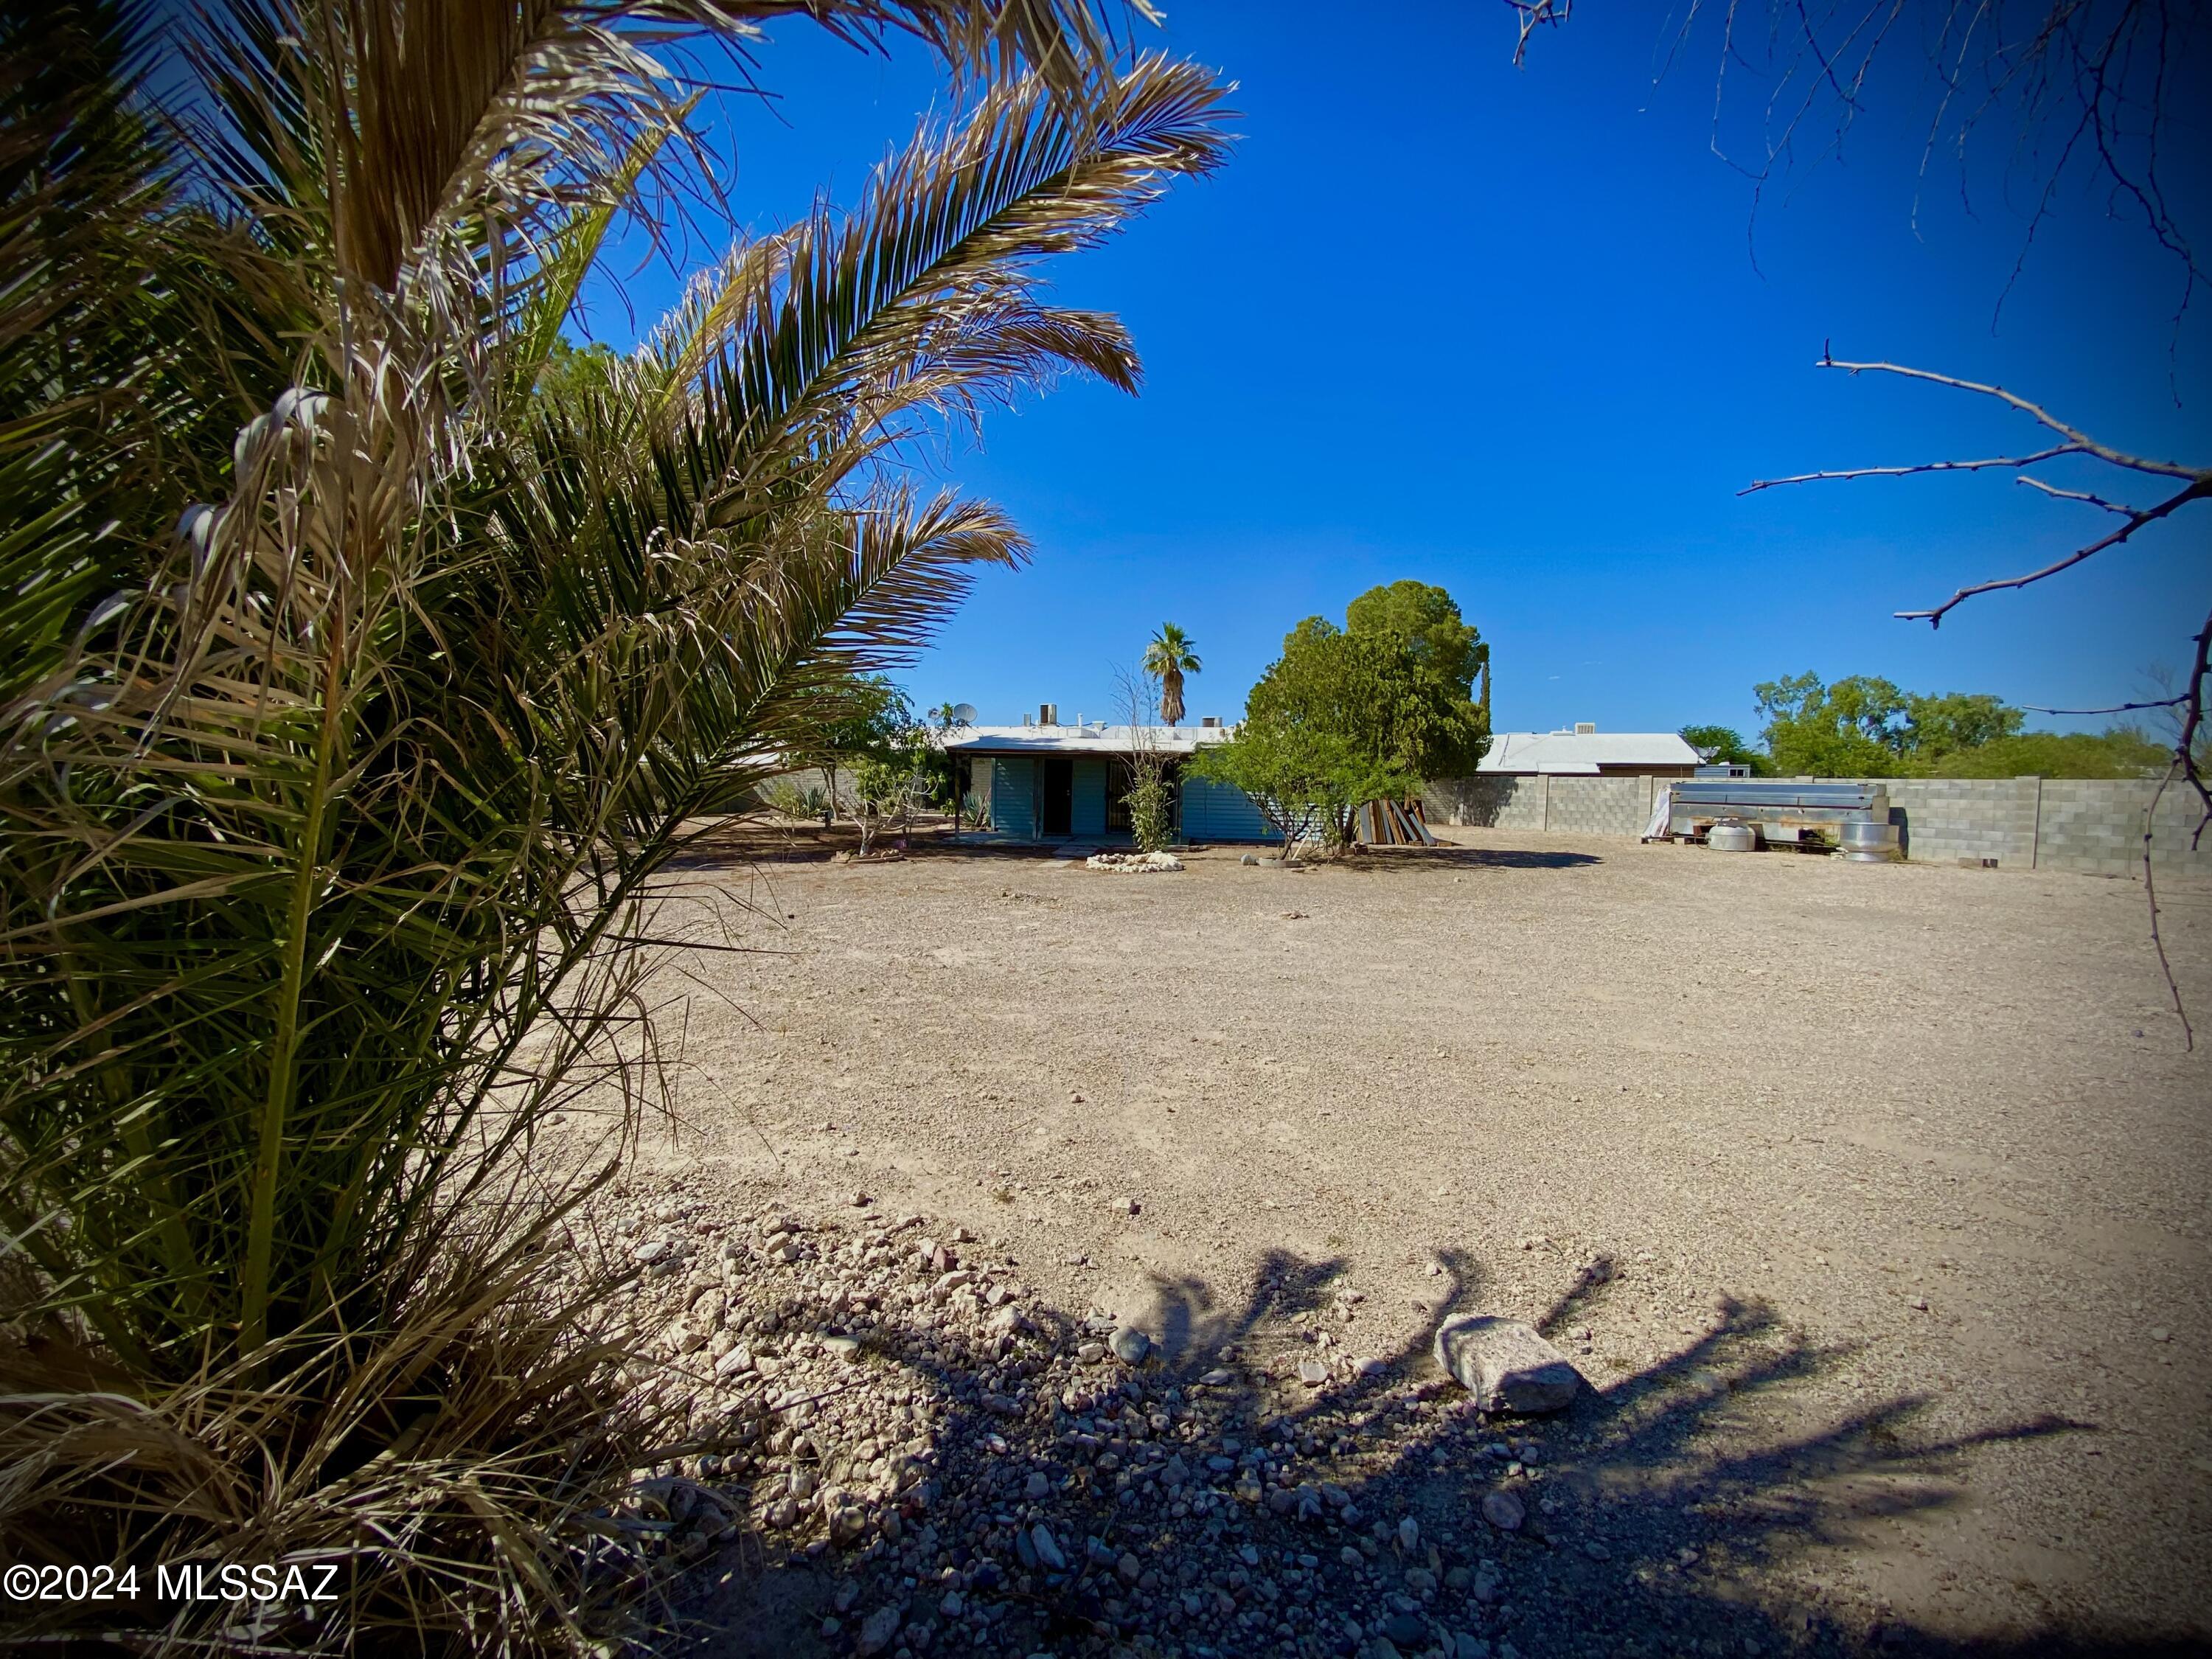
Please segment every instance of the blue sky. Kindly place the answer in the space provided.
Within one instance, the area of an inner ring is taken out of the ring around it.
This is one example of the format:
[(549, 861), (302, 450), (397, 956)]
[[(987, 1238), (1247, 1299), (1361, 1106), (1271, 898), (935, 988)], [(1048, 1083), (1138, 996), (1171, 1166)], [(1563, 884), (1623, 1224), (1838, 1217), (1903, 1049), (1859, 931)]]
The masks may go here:
[[(1661, 78), (1662, 21), (1586, 9), (1512, 68), (1510, 15), (1496, 4), (1404, 5), (1384, 30), (1356, 9), (1186, 0), (1145, 41), (1214, 65), (1237, 82), (1238, 150), (1217, 178), (1183, 187), (1115, 244), (1054, 267), (1058, 297), (1123, 316), (1146, 362), (1141, 397), (1069, 381), (936, 461), (945, 479), (1010, 507), (1038, 547), (1028, 569), (991, 575), (905, 679), (921, 704), (964, 699), (996, 721), (1053, 700), (1067, 717), (1109, 715), (1113, 678), (1164, 619), (1185, 627), (1205, 658), (1190, 712), (1231, 717), (1293, 623), (1401, 576), (1445, 585), (1493, 646), (1498, 728), (1670, 729), (1697, 720), (1754, 727), (1751, 684), (1791, 672), (1881, 673), (1913, 690), (1993, 691), (2020, 703), (2097, 705), (2142, 695), (2146, 665), (2179, 666), (2205, 608), (2209, 513), (2153, 528), (2058, 581), (1968, 604), (1936, 631), (1890, 618), (1967, 582), (2039, 565), (2102, 532), (2099, 514), (1990, 476), (1849, 482), (1738, 496), (1761, 476), (2039, 447), (2029, 422), (1963, 393), (1816, 370), (1820, 353), (1912, 363), (2020, 390), (2118, 447), (2186, 461), (2212, 454), (2212, 297), (2201, 294), (2170, 357), (2179, 269), (2087, 182), (2061, 193), (1998, 316), (2029, 215), (1994, 165), (1973, 174), (1971, 211), (1941, 155), (1913, 223), (1921, 105), (1872, 106), (1838, 161), (1801, 166), (1754, 210), (1751, 185), (1711, 152), (1714, 44), (1694, 42)], [(792, 22), (758, 56), (775, 108), (732, 97), (714, 118), (740, 215), (763, 228), (796, 216), (818, 187), (845, 201), (942, 88), (921, 53), (864, 56)], [(599, 296), (589, 331), (623, 345), (674, 295), (667, 272), (625, 270), (628, 308)], [(2169, 136), (2185, 216), (2203, 224), (2212, 150), (2202, 129)]]

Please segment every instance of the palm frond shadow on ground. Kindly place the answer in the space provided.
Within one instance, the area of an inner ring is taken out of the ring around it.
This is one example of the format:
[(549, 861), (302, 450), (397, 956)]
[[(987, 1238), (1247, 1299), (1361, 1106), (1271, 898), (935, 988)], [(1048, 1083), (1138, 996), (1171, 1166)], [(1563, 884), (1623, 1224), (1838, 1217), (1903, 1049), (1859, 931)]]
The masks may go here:
[[(1679, 1350), (1544, 1423), (1482, 1419), (1426, 1357), (1437, 1322), (1481, 1304), (1480, 1266), (1451, 1252), (1421, 1328), (1373, 1374), (1286, 1396), (1279, 1377), (1310, 1345), (1296, 1319), (1328, 1306), (1345, 1264), (1277, 1250), (1264, 1258), (1248, 1295), (1230, 1299), (1195, 1276), (1157, 1281), (1144, 1326), (1160, 1340), (1141, 1370), (1087, 1368), (1081, 1387), (1111, 1407), (1195, 1407), (1198, 1432), (1148, 1463), (1141, 1429), (1118, 1480), (1069, 1437), (1073, 1415), (1054, 1401), (1015, 1418), (959, 1368), (907, 1357), (905, 1380), (944, 1404), (932, 1525), (963, 1575), (997, 1562), (1000, 1613), (982, 1634), (940, 1616), (941, 1582), (901, 1583), (897, 1559), (842, 1563), (823, 1551), (726, 1574), (721, 1594), (690, 1602), (684, 1650), (717, 1656), (849, 1652), (852, 1636), (819, 1633), (839, 1577), (860, 1578), (860, 1608), (898, 1599), (915, 1652), (1024, 1655), (1423, 1653), (1458, 1635), (1534, 1658), (1666, 1653), (2158, 1654), (2193, 1650), (2185, 1635), (2047, 1627), (2020, 1639), (1960, 1641), (1794, 1589), (1792, 1563), (1872, 1519), (1953, 1504), (1978, 1455), (2003, 1443), (2099, 1431), (2094, 1425), (2045, 1417), (1941, 1435), (1923, 1427), (1926, 1401), (1893, 1395), (1841, 1416), (1813, 1414), (1808, 1395), (1850, 1355), (1809, 1340), (1761, 1303), (1725, 1301)], [(1238, 1474), (1261, 1451), (1298, 1486), (1339, 1488), (1302, 1518), (1294, 1498), (1249, 1504), (1224, 1496), (1206, 1514), (1174, 1517), (1158, 1473), (1173, 1449), (1196, 1472), (1181, 1495), (1229, 1491), (1231, 1473), (1208, 1466), (1235, 1441)], [(1012, 1540), (1036, 1519), (1048, 1523), (1068, 1558), (1067, 1573), (1023, 1572)], [(1558, 1331), (1607, 1294), (1611, 1263), (1588, 1267), (1539, 1322)], [(1509, 1487), (1526, 1506), (1522, 1526), (1501, 1531), (1482, 1516), (1484, 1494)], [(1420, 1619), (1429, 1638), (1388, 1650), (1375, 1642), (1393, 1611)], [(1037, 1318), (1059, 1352), (1082, 1339), (1085, 1321), (1063, 1311)], [(1125, 1553), (1154, 1577), (1142, 1595), (1115, 1571)], [(1051, 1494), (1025, 1502), (1025, 1472), (1050, 1473)], [(1413, 1552), (1401, 1549), (1399, 1525), (1410, 1517), (1419, 1528)], [(1760, 1430), (1750, 1417), (1812, 1425)]]

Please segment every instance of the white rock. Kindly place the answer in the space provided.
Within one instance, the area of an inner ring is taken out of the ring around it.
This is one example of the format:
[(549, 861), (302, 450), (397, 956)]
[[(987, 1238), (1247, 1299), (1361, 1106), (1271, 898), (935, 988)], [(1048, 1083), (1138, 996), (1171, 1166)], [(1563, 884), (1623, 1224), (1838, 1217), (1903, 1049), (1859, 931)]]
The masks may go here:
[(1114, 1331), (1109, 1340), (1109, 1346), (1115, 1356), (1123, 1363), (1133, 1367), (1141, 1364), (1150, 1352), (1152, 1345), (1149, 1336), (1142, 1330), (1131, 1327), (1122, 1327)]
[(1493, 1316), (1465, 1316), (1445, 1322), (1437, 1330), (1433, 1350), (1437, 1362), (1474, 1395), (1477, 1406), (1485, 1411), (1536, 1414), (1559, 1411), (1572, 1403), (1585, 1382), (1567, 1357), (1526, 1324)]
[(1048, 1570), (1056, 1571), (1066, 1571), (1066, 1561), (1053, 1535), (1045, 1525), (1039, 1523), (1033, 1528), (1029, 1535), (1040, 1563)]
[(881, 1653), (890, 1647), (898, 1630), (901, 1620), (900, 1609), (895, 1602), (878, 1608), (863, 1622), (859, 1636), (857, 1651), (862, 1656), (872, 1656)]

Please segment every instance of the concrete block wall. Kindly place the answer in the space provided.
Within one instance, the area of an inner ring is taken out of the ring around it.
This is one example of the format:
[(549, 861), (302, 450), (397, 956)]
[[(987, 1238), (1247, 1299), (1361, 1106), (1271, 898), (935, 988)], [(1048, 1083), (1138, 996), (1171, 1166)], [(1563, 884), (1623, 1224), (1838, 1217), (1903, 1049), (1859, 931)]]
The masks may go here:
[(1639, 837), (1649, 823), (1655, 780), (1644, 775), (1616, 776), (1559, 776), (1545, 780), (1549, 785), (1549, 828), (1555, 832)]
[(1887, 791), (1907, 859), (1924, 862), (1954, 862), (1960, 858), (1996, 858), (2002, 866), (2033, 865), (2037, 852), (2039, 779), (2009, 780), (1888, 779), (1877, 781)]
[(1425, 787), (1424, 808), (1428, 816), (1440, 823), (1505, 829), (1540, 830), (1545, 828), (1545, 798), (1540, 778), (1514, 775), (1480, 776), (1436, 781)]
[[(2146, 814), (2158, 789), (2155, 782), (2125, 783), (2050, 779), (2042, 784), (2039, 861), (2047, 867), (2077, 869), (2104, 874), (2127, 874), (2140, 870)], [(2202, 816), (2202, 805), (2185, 787), (2168, 787), (2158, 805), (2153, 852), (2156, 869), (2212, 874), (2212, 830), (2208, 830), (2203, 844), (2192, 853), (2188, 842)]]
[[(2158, 787), (2154, 781), (1890, 779), (1871, 781), (1885, 787), (1908, 860), (1947, 864), (1962, 858), (1995, 858), (2002, 868), (2042, 868), (2117, 876), (2140, 871), (2145, 817)], [(1656, 790), (1668, 781), (1646, 777), (1492, 776), (1432, 782), (1424, 793), (1431, 819), (1439, 823), (1635, 838), (1647, 825)], [(2212, 876), (2212, 830), (2195, 851), (2188, 844), (2201, 810), (2191, 793), (2170, 787), (2159, 803), (2154, 854), (2158, 870)]]

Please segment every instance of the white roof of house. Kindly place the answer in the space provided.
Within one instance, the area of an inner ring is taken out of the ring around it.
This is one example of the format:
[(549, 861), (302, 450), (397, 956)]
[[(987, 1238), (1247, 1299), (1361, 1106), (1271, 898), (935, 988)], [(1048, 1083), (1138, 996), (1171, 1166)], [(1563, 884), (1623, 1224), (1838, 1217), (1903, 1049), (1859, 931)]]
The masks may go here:
[(1171, 756), (1189, 755), (1202, 744), (1226, 741), (1232, 729), (1198, 726), (1135, 727), (1097, 722), (1087, 725), (975, 726), (953, 728), (943, 741), (947, 750), (990, 753), (1110, 754), (1133, 751), (1141, 732), (1155, 751)]
[(1561, 731), (1548, 732), (1497, 732), (1478, 769), (1480, 773), (1546, 774), (1557, 775), (1595, 775), (1602, 767), (1694, 767), (1703, 763), (1695, 750), (1676, 733), (1583, 732)]

